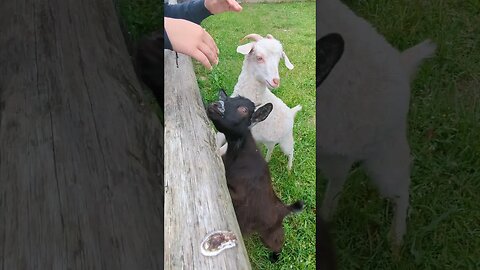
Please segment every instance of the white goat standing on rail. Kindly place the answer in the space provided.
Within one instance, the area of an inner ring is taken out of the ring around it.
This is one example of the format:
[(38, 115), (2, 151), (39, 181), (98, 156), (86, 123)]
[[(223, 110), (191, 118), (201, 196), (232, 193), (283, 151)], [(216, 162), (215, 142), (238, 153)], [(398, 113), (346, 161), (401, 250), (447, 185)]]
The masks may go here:
[[(278, 69), (279, 62), (283, 57), (286, 67), (291, 70), (294, 67), (283, 50), (282, 44), (271, 35), (269, 34), (264, 38), (257, 34), (249, 34), (242, 39), (252, 39), (252, 42), (237, 47), (237, 51), (245, 56), (241, 73), (232, 93), (232, 97), (240, 95), (251, 100), (257, 105), (269, 103), (273, 103), (273, 109), (268, 118), (252, 127), (251, 131), (256, 142), (266, 144), (267, 150), (266, 161), (270, 160), (274, 147), (278, 142), (282, 152), (289, 156), (288, 165), (288, 170), (292, 168), (294, 147), (293, 130), (294, 118), (297, 112), (303, 108), (300, 105), (290, 108), (280, 99), (269, 90), (280, 87), (280, 79)], [(220, 154), (223, 155), (227, 148), (225, 137), (222, 133), (217, 133), (217, 146), (220, 147)]]

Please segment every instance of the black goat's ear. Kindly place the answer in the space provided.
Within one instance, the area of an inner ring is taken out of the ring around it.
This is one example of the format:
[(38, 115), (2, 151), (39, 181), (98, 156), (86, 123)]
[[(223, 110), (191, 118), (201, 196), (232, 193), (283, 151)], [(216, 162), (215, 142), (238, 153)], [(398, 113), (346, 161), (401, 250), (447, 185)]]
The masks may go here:
[(264, 105), (256, 110), (252, 115), (251, 120), (252, 124), (255, 124), (260, 122), (266, 119), (271, 112), (273, 108), (273, 107), (272, 103), (268, 103)]
[(222, 89), (218, 92), (219, 98), (219, 100), (223, 101), (227, 100), (228, 97), (224, 89)]
[(328, 34), (316, 41), (316, 88), (320, 85), (330, 72), (341, 57), (344, 51), (344, 40), (340, 34), (336, 33)]

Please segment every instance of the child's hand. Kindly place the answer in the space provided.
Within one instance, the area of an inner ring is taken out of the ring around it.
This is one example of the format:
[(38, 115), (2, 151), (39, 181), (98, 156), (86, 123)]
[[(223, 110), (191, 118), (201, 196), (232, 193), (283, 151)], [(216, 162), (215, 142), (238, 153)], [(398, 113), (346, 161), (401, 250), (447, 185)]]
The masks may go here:
[(218, 48), (212, 37), (200, 26), (187, 20), (180, 19), (176, 19), (165, 17), (164, 20), (164, 26), (174, 51), (188, 55), (194, 58), (203, 64), (207, 69), (212, 69), (212, 64), (218, 64)]
[(205, 0), (205, 7), (213, 14), (217, 14), (228, 11), (241, 12), (242, 8), (239, 3), (238, 3), (234, 0)]

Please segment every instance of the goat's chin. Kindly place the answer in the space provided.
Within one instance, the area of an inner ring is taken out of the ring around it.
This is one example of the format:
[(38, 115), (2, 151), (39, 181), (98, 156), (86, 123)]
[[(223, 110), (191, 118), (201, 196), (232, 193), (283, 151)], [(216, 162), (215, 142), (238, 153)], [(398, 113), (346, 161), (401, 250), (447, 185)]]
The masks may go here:
[(274, 86), (271, 84), (266, 80), (264, 82), (266, 86), (269, 90), (273, 90), (278, 88), (280, 86)]
[(269, 83), (267, 81), (265, 84), (268, 89), (270, 90), (274, 90), (276, 88)]
[(221, 118), (221, 113), (217, 108), (213, 106), (209, 106), (207, 109), (207, 116), (212, 120)]

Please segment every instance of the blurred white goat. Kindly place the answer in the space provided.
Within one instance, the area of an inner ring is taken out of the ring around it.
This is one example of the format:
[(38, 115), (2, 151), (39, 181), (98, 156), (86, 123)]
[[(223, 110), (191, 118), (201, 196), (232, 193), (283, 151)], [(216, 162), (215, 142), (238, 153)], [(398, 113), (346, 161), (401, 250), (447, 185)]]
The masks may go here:
[(407, 118), (410, 96), (410, 84), (415, 75), (417, 69), (424, 59), (433, 55), (436, 47), (432, 42), (425, 41), (402, 52), (390, 45), (368, 22), (354, 14), (348, 7), (338, 0), (317, 0), (317, 39), (331, 32), (339, 33), (343, 37), (345, 44), (344, 54), (327, 78), (317, 89), (316, 125), (317, 129), (317, 166), (328, 180), (328, 184), (321, 210), (323, 218), (329, 219), (336, 208), (340, 194), (352, 164), (357, 161), (361, 162), (377, 187), (381, 195), (393, 200), (394, 208), (391, 234), (393, 247), (397, 250), (401, 245), (406, 229), (407, 210), (409, 205), (410, 165), (411, 161), (409, 145), (407, 139)]

